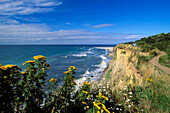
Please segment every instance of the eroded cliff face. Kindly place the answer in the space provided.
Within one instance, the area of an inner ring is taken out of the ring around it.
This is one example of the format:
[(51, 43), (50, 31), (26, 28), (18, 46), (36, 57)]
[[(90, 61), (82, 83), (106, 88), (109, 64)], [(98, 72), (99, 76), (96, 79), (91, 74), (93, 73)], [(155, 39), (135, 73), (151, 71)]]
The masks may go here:
[[(127, 84), (136, 85), (141, 85), (142, 83), (142, 76), (141, 76), (136, 68), (132, 62), (128, 62), (132, 55), (134, 57), (131, 59), (133, 62), (137, 62), (137, 54), (138, 52), (136, 47), (134, 48), (133, 46), (124, 44), (120, 44), (115, 47), (113, 51), (115, 53), (115, 57), (112, 59), (106, 72), (105, 76), (107, 76), (109, 70), (111, 70), (110, 74), (110, 78), (108, 79), (107, 84), (108, 82), (114, 91), (115, 87), (117, 89), (123, 89)], [(102, 83), (106, 84), (106, 80), (104, 81), (102, 81)]]

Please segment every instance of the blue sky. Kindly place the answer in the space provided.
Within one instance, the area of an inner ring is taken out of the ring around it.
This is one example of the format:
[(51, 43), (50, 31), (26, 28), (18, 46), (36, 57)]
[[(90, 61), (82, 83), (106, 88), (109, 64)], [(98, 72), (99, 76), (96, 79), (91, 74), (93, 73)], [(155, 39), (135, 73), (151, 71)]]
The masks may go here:
[(116, 44), (130, 41), (134, 41), (144, 37), (161, 33), (166, 33), (170, 32), (170, 0), (0, 0), (0, 45), (9, 44), (69, 44)]

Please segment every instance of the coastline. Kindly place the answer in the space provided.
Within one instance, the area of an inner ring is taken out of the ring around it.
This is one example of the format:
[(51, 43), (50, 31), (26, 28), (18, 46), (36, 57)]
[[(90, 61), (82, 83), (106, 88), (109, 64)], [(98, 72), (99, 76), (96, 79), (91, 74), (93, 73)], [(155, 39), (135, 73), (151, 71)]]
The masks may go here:
[[(104, 74), (100, 76), (102, 77), (96, 81), (98, 83), (98, 87), (99, 86), (103, 85), (103, 80), (105, 80), (105, 77), (109, 69), (112, 62), (112, 60), (111, 60), (105, 69), (103, 70)], [(116, 54), (115, 49), (116, 45), (115, 47), (95, 47), (95, 48), (108, 50), (109, 52), (108, 56), (112, 59), (115, 57)]]

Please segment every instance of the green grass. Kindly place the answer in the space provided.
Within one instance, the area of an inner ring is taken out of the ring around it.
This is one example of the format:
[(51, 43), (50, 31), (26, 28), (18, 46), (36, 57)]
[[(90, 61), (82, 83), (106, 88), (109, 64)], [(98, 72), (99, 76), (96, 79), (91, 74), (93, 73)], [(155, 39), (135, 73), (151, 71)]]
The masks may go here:
[(170, 60), (168, 60), (168, 56), (166, 55), (164, 55), (159, 58), (159, 62), (160, 64), (165, 66), (169, 68), (170, 68)]
[[(148, 85), (144, 87), (143, 88), (142, 86), (140, 91), (136, 90), (134, 91), (137, 96), (138, 99), (143, 101), (147, 101), (151, 104), (149, 106), (152, 108), (150, 109), (157, 110), (160, 112), (165, 112), (169, 110), (169, 106), (170, 98), (168, 96), (168, 87), (166, 86), (164, 81), (160, 80), (153, 80), (153, 82), (149, 81), (148, 80)], [(135, 89), (138, 89), (136, 86)], [(140, 106), (142, 106), (141, 104)]]
[(109, 79), (110, 79), (110, 77), (112, 69), (110, 69), (107, 73), (106, 78)]

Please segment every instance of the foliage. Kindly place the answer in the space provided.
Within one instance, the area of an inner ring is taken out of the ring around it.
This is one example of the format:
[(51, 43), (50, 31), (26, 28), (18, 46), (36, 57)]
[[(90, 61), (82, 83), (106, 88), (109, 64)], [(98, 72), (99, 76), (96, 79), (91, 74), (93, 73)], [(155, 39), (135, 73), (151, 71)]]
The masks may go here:
[(137, 45), (138, 46), (142, 47), (142, 51), (145, 52), (149, 52), (149, 51), (154, 49), (157, 48), (162, 51), (166, 51), (166, 50), (170, 44), (170, 33), (164, 34), (165, 33), (161, 33), (161, 34), (150, 36), (146, 38), (142, 38), (141, 40), (136, 41)]
[(170, 60), (168, 59), (168, 55), (164, 55), (159, 58), (159, 62), (160, 64), (170, 68)]
[(84, 112), (88, 113), (95, 112), (93, 113), (100, 112), (109, 113), (115, 111), (116, 105), (116, 100), (113, 96), (111, 89), (92, 88), (91, 84), (87, 81), (84, 82), (81, 87), (76, 83), (74, 75), (77, 69), (75, 66), (70, 66), (65, 73), (63, 85), (57, 88), (57, 80), (54, 78), (52, 78), (48, 81), (52, 84), (49, 86), (45, 86), (45, 77), (47, 76), (46, 71), (51, 67), (46, 63), (46, 59), (43, 55), (33, 56), (34, 60), (27, 61), (23, 63), (25, 70), (21, 72), (21, 70), (18, 66), (14, 65), (6, 65), (4, 66), (0, 65), (0, 101), (1, 99), (0, 108), (0, 112), (29, 112), (27, 113), (34, 112), (38, 113), (40, 112), (63, 113), (67, 113)]
[(106, 78), (110, 79), (110, 74), (111, 76), (112, 69), (111, 69), (107, 72), (106, 77)]
[(166, 51), (166, 52), (168, 56), (168, 60), (170, 60), (170, 47), (169, 45)]
[[(163, 111), (165, 112), (169, 110), (169, 104), (170, 100), (168, 96), (165, 92), (168, 90), (167, 86), (163, 84), (165, 84), (166, 83), (161, 80), (157, 79), (158, 80), (151, 78), (147, 78), (146, 81), (146, 85), (143, 87), (137, 86), (139, 87), (134, 87), (134, 91), (137, 96), (138, 99), (140, 103), (140, 107), (143, 107), (145, 112), (146, 111), (149, 112), (154, 110), (155, 109), (160, 110), (158, 111)], [(147, 108), (142, 105), (143, 100), (151, 102), (151, 103), (150, 109)], [(164, 93), (162, 93), (163, 91)]]
[(44, 56), (40, 55), (34, 57), (35, 60), (26, 61), (26, 62), (22, 64), (25, 66), (25, 70), (22, 72), (20, 72), (21, 70), (18, 66), (14, 65), (9, 65), (9, 64), (4, 66), (0, 65), (0, 97), (1, 103), (0, 111), (7, 112), (14, 112), (14, 110), (18, 112), (21, 111), (32, 112), (41, 111), (40, 109), (40, 105), (42, 104), (44, 99), (46, 96), (43, 90), (43, 86), (45, 86), (45, 84), (46, 70), (51, 67), (46, 63), (46, 59)]
[(125, 54), (126, 56), (126, 51), (121, 51), (120, 55), (121, 54)]
[(147, 62), (152, 58), (154, 57), (152, 56), (146, 56), (140, 55), (142, 56), (138, 56), (138, 64), (142, 63), (143, 62)]

